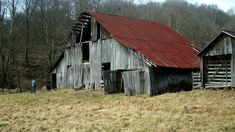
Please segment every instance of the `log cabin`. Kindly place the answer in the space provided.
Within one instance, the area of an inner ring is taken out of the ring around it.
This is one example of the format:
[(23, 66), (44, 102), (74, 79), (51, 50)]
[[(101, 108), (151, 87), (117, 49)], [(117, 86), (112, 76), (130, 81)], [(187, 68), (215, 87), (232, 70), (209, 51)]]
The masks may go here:
[(192, 90), (192, 71), (199, 68), (199, 58), (193, 45), (190, 41), (174, 30), (166, 25), (145, 20), (136, 19), (119, 16), (93, 12), (83, 12), (80, 15), (74, 25), (68, 39), (67, 46), (51, 70), (52, 88), (62, 88), (66, 87), (92, 89), (104, 88), (105, 93), (116, 93), (121, 92), (130, 95), (147, 94), (151, 96), (161, 94), (167, 92), (172, 92), (180, 90)]
[(231, 87), (235, 87), (235, 32), (229, 31), (223, 30), (225, 31), (220, 32), (204, 49), (200, 51), (199, 55), (200, 59), (200, 69), (201, 83), (201, 87), (206, 88), (220, 88)]

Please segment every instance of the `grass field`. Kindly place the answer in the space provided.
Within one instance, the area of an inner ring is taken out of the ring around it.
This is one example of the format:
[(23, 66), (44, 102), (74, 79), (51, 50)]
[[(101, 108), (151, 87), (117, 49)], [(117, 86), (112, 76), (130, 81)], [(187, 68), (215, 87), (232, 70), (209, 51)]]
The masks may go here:
[(62, 90), (47, 92), (39, 92), (35, 94), (26, 93), (16, 94), (0, 94), (0, 131), (66, 131), (64, 132), (73, 131), (214, 131), (235, 131), (235, 91), (231, 90), (220, 90), (216, 91), (208, 90), (197, 90), (189, 92), (169, 93), (158, 96), (150, 97), (145, 95), (129, 97), (121, 94), (104, 95), (102, 91), (74, 91), (70, 89)]

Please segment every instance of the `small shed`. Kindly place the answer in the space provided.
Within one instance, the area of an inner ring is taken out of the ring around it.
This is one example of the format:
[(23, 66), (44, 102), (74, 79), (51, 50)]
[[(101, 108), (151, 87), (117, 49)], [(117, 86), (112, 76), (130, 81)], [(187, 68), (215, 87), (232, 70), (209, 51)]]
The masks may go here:
[(224, 30), (215, 37), (199, 54), (201, 63), (200, 66), (201, 84), (203, 88), (218, 88), (231, 87), (235, 87), (235, 32), (229, 31)]

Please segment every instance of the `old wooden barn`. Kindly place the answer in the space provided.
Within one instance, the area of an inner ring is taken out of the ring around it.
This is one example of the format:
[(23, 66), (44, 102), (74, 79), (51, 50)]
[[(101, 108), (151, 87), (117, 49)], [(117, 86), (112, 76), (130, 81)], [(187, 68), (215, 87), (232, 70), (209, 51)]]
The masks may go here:
[(201, 62), (200, 70), (202, 87), (206, 88), (235, 87), (235, 32), (227, 31), (223, 31), (215, 37), (199, 54)]
[(149, 95), (155, 95), (167, 92), (181, 90), (188, 90), (192, 89), (192, 70), (199, 68), (199, 60), (196, 51), (191, 42), (172, 29), (165, 25), (144, 20), (139, 20), (118, 16), (109, 15), (95, 12), (82, 12), (79, 17), (73, 28), (68, 41), (68, 45), (63, 53), (53, 67), (51, 74), (53, 85), (53, 87), (60, 88), (67, 87), (93, 89), (104, 87), (105, 92), (110, 93), (124, 92), (127, 95), (134, 95), (146, 93)]

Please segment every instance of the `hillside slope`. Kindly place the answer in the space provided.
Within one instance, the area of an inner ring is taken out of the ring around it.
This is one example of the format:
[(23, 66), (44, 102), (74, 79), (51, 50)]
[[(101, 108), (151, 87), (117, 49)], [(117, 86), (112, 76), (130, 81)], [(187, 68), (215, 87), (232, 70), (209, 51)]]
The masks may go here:
[(149, 97), (144, 95), (131, 97), (125, 96), (121, 94), (104, 95), (102, 91), (75, 91), (67, 89), (62, 91), (40, 92), (36, 94), (25, 93), (19, 94), (0, 94), (0, 131), (89, 131), (93, 130), (102, 131), (180, 131), (235, 131), (235, 91), (229, 91), (223, 90), (219, 91), (201, 90), (197, 90), (189, 92), (173, 93), (169, 93), (153, 97)]

